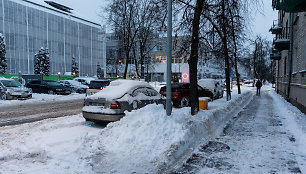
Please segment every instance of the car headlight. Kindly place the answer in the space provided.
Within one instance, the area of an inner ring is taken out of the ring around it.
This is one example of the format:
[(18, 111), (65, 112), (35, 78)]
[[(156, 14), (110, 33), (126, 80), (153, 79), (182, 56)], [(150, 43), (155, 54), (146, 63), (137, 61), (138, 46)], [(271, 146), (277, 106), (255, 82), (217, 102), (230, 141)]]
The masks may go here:
[(7, 93), (11, 93), (10, 94), (14, 92), (12, 89), (7, 89)]

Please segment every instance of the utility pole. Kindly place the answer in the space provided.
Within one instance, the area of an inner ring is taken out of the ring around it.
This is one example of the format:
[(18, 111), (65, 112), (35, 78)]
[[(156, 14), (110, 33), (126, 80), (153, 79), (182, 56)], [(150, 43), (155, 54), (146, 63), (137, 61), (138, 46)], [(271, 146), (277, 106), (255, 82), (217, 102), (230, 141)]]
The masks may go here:
[(171, 84), (171, 72), (172, 52), (172, 0), (168, 0), (168, 13), (167, 18), (168, 16), (167, 34), (167, 43), (168, 47), (167, 56), (167, 77), (166, 94), (166, 113), (169, 117), (171, 114), (172, 110), (171, 97), (172, 99)]

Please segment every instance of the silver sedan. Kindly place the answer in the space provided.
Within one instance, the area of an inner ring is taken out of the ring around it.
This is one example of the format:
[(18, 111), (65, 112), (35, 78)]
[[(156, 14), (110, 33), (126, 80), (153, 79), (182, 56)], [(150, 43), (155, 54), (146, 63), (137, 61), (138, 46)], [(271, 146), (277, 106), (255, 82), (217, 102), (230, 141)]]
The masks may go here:
[(105, 89), (91, 96), (89, 96), (85, 99), (82, 113), (84, 118), (88, 121), (102, 122), (106, 123), (120, 120), (121, 118), (125, 116), (125, 111), (130, 111), (138, 109), (150, 104), (156, 103), (157, 104), (165, 104), (165, 99), (151, 86), (145, 82), (129, 80), (115, 80), (110, 83)]

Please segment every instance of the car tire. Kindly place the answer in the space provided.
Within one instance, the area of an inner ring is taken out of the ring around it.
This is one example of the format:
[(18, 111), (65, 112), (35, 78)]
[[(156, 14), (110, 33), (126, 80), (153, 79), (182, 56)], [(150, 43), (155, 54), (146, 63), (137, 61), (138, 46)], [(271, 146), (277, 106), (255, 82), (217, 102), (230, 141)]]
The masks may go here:
[(50, 90), (48, 90), (48, 94), (53, 95), (54, 95), (54, 91)]
[(183, 97), (180, 102), (180, 107), (185, 107), (189, 106), (190, 102), (189, 104), (189, 99), (185, 97)]
[(0, 97), (1, 100), (7, 100), (7, 95), (6, 94), (2, 94)]

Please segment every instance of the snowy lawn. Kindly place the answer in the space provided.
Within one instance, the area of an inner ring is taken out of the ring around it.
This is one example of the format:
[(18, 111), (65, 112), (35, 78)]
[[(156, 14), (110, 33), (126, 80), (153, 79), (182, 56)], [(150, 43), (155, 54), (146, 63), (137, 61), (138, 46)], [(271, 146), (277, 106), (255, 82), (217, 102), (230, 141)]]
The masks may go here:
[(31, 99), (23, 100), (0, 100), (0, 108), (1, 106), (14, 105), (30, 103), (44, 102), (49, 101), (61, 101), (77, 99), (83, 99), (85, 96), (85, 94), (81, 94), (75, 93), (68, 95), (57, 95), (43, 94), (33, 93)]
[[(172, 164), (200, 139), (205, 138), (209, 139), (217, 136), (226, 124), (227, 120), (239, 112), (243, 106), (247, 104), (252, 98), (254, 94), (253, 88), (242, 88), (243, 94), (241, 95), (236, 94), (237, 89), (233, 89), (232, 101), (226, 102), (224, 98), (209, 103), (209, 110), (201, 111), (195, 116), (190, 116), (190, 108), (173, 109), (172, 116), (166, 116), (165, 111), (162, 105), (149, 105), (146, 107), (126, 114), (120, 121), (108, 124), (106, 128), (100, 127), (94, 124), (86, 123), (82, 116), (78, 115), (54, 119), (50, 119), (32, 123), (14, 126), (0, 127), (0, 145), (1, 149), (0, 156), (0, 172), (7, 173), (134, 173), (156, 173)], [(279, 99), (281, 105), (287, 106), (286, 102)], [(275, 98), (279, 97), (275, 93)]]

